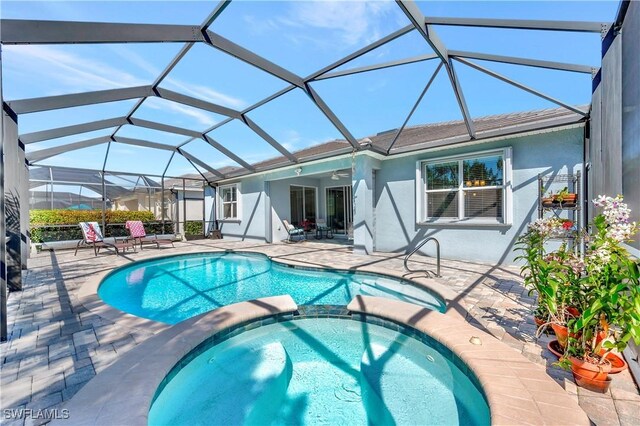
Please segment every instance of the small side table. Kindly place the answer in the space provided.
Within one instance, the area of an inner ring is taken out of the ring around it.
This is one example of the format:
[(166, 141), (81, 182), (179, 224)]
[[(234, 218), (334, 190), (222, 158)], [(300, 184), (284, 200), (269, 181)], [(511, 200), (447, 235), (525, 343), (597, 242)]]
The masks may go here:
[(316, 233), (315, 238), (318, 239), (322, 239), (324, 233), (324, 238), (331, 239), (335, 238), (334, 237), (332, 228), (324, 226), (317, 226), (316, 229)]

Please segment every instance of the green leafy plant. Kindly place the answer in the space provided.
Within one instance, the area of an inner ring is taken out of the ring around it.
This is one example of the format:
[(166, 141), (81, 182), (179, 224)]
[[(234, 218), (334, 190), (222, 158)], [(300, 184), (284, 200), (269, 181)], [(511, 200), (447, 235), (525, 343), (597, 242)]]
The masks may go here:
[(546, 324), (551, 324), (565, 325), (572, 316), (568, 310), (575, 303), (580, 275), (581, 264), (578, 257), (563, 244), (559, 250), (550, 253), (546, 252), (546, 244), (550, 238), (565, 234), (572, 229), (566, 226), (568, 221), (555, 218), (540, 219), (530, 225), (526, 233), (517, 240), (515, 250), (522, 253), (515, 260), (525, 261), (521, 269), (525, 287), (529, 290), (530, 295), (537, 293), (538, 303), (535, 314), (540, 319)]
[(583, 275), (580, 280), (581, 294), (579, 301), (580, 316), (569, 322), (569, 327), (573, 334), (570, 338), (563, 364), (566, 366), (566, 357), (571, 356), (597, 364), (602, 364), (606, 362), (607, 353), (613, 350), (623, 351), (631, 338), (640, 343), (640, 276), (638, 260), (632, 258), (622, 244), (636, 232), (636, 224), (628, 221), (630, 211), (624, 203), (622, 197), (613, 198), (609, 197), (600, 197), (594, 201), (595, 206), (604, 208), (604, 212), (594, 218), (584, 262), (585, 266)]
[[(37, 243), (68, 240), (77, 240), (82, 238), (82, 232), (78, 226), (78, 222), (88, 222), (93, 221), (102, 223), (102, 210), (58, 210), (30, 210), (30, 235), (32, 242)], [(145, 228), (148, 234), (162, 234), (162, 223), (156, 221), (154, 214), (148, 211), (105, 211), (105, 236), (125, 236), (129, 234), (125, 227), (125, 222), (129, 220), (140, 220), (145, 224)], [(164, 233), (174, 233), (173, 224), (165, 221)]]
[(186, 221), (185, 224), (185, 235), (204, 235), (203, 222), (204, 221)]

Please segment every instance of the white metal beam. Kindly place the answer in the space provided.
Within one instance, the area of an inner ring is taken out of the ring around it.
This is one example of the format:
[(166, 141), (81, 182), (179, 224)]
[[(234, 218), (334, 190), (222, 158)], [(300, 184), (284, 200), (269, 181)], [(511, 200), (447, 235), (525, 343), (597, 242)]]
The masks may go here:
[(62, 127), (35, 132), (23, 134), (19, 137), (20, 141), (25, 144), (29, 144), (62, 137), (115, 127), (126, 123), (126, 116), (94, 121), (81, 124)]
[(449, 55), (452, 57), (458, 57), (462, 58), (483, 60), (511, 64), (549, 69), (581, 73), (592, 74), (595, 68), (590, 66), (540, 60), (524, 58), (473, 52), (449, 50)]
[(345, 138), (351, 145), (355, 150), (360, 150), (361, 146), (354, 137), (339, 119), (311, 86), (308, 83), (306, 92), (310, 98), (317, 106), (326, 117), (338, 130)]
[(402, 125), (395, 134), (394, 138), (391, 143), (387, 148), (385, 153), (388, 154), (391, 150), (397, 141), (399, 137), (421, 102), (423, 98), (432, 84), (443, 65), (444, 64), (440, 63), (434, 72), (412, 108), (409, 113)]
[(600, 33), (603, 25), (608, 25), (607, 23), (578, 21), (556, 21), (534, 20), (500, 19), (470, 18), (440, 17), (431, 17), (425, 17), (426, 25), (433, 25), (457, 26), (472, 27), (482, 27), (512, 29), (537, 30), (572, 32)]
[(202, 133), (192, 130), (184, 128), (178, 127), (156, 122), (133, 117), (126, 121), (134, 126), (146, 128), (175, 134), (187, 136), (195, 138), (202, 138)]
[(177, 152), (184, 156), (189, 161), (196, 164), (206, 170), (210, 172), (216, 176), (220, 178), (225, 178), (225, 176), (217, 170), (192, 155), (181, 148), (177, 148)]
[(220, 105), (189, 96), (159, 87), (154, 90), (158, 97), (185, 105), (204, 110), (212, 112), (229, 117), (241, 119), (241, 115), (240, 112)]
[(238, 59), (274, 76), (298, 87), (304, 88), (304, 82), (302, 78), (293, 73), (241, 46), (207, 29), (206, 33), (208, 38), (207, 42), (213, 47), (222, 51)]
[(27, 160), (31, 163), (37, 162), (63, 153), (72, 151), (97, 145), (110, 142), (110, 136), (104, 136), (102, 137), (94, 138), (60, 146), (31, 152), (26, 155)]
[(304, 82), (308, 82), (317, 79), (317, 77), (333, 70), (355, 59), (404, 35), (414, 30), (414, 25), (408, 25), (382, 38), (335, 62), (313, 73), (306, 78)]
[(446, 70), (469, 134), (472, 139), (475, 138), (475, 126), (469, 112), (465, 98), (452, 63), (449, 58), (448, 50), (444, 44), (437, 35), (435, 30), (431, 26), (426, 23), (425, 18), (419, 8), (413, 0), (396, 0), (396, 2), (418, 31), (423, 37), (433, 50), (440, 58), (444, 64)]
[(583, 116), (588, 116), (587, 112), (549, 96), (502, 75), (483, 67), (468, 60), (460, 58), (456, 58), (455, 60), (484, 73), (516, 87), (551, 102)]
[(0, 24), (2, 30), (0, 34), (0, 41), (4, 44), (72, 44), (129, 43), (168, 42), (202, 42), (204, 38), (199, 26), (189, 25), (173, 25), (151, 24), (59, 21), (31, 20), (1, 19)]
[(297, 163), (298, 159), (285, 148), (281, 145), (272, 137), (265, 131), (256, 123), (247, 116), (243, 114), (242, 120), (247, 126), (278, 151), (292, 162)]
[(120, 136), (117, 136), (112, 138), (113, 141), (119, 143), (149, 148), (163, 150), (171, 151), (175, 151), (176, 147), (150, 141), (133, 138), (124, 137)]
[(251, 171), (255, 171), (254, 167), (232, 152), (211, 137), (207, 135), (202, 135), (203, 140), (205, 141), (214, 148), (222, 153), (246, 169)]
[(439, 57), (434, 54), (428, 54), (424, 55), (420, 55), (408, 58), (371, 65), (348, 69), (346, 70), (331, 72), (319, 76), (314, 80), (316, 81), (361, 73), (388, 68), (425, 61), (437, 58)]
[(139, 98), (153, 95), (151, 86), (137, 86), (139, 87), (122, 88), (80, 93), (52, 96), (9, 101), (7, 103), (13, 111), (18, 114), (22, 114), (74, 107), (95, 104)]

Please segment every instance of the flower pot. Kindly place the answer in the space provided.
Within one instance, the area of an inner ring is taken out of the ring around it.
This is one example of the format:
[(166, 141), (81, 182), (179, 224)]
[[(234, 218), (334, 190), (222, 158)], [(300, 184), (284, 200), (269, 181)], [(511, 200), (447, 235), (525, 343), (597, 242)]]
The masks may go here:
[(542, 206), (545, 207), (553, 207), (553, 198), (551, 197), (545, 197), (541, 199), (542, 203)]
[(604, 380), (598, 380), (586, 377), (574, 372), (573, 374), (577, 385), (588, 390), (595, 392), (601, 393), (605, 393), (608, 391), (612, 378), (608, 377)]
[(578, 309), (574, 307), (567, 307), (565, 310), (566, 312), (574, 318), (576, 318), (580, 316), (580, 313)]
[(572, 372), (584, 379), (592, 379), (598, 381), (604, 381), (608, 376), (608, 374), (611, 370), (611, 364), (608, 360), (603, 364), (595, 364), (585, 360), (570, 356), (569, 360), (571, 363)]
[(564, 353), (564, 349), (557, 340), (551, 340), (547, 345), (547, 347), (551, 353), (553, 353), (556, 357), (561, 358)]
[[(610, 362), (611, 366), (611, 370), (608, 374), (615, 374), (627, 369), (628, 365), (621, 355), (613, 352), (606, 353), (606, 360)], [(600, 353), (604, 353), (603, 349)]]
[(555, 324), (551, 324), (551, 326), (556, 336), (559, 343), (562, 348), (566, 348), (568, 339), (568, 330), (567, 326), (553, 323)]

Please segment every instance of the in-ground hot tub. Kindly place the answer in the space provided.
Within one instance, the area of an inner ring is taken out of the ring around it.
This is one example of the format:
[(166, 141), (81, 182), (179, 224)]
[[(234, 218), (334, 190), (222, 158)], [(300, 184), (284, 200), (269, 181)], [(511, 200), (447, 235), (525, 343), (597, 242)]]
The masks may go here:
[(249, 330), (221, 342), (209, 341), (194, 349), (173, 368), (159, 387), (149, 413), (149, 425), (236, 424), (408, 424), (486, 425), (490, 423), (489, 407), (475, 380), (457, 367), (460, 363), (451, 352), (424, 334), (419, 340), (381, 326), (347, 319), (329, 318), (305, 318), (274, 323)]
[(288, 293), (298, 305), (346, 305), (357, 295), (379, 296), (408, 302), (442, 312), (446, 309), (444, 300), (434, 292), (405, 280), (383, 275), (331, 269), (289, 267), (274, 261), (262, 254), (225, 252), (178, 255), (141, 261), (116, 269), (104, 278), (98, 290), (99, 297), (109, 305), (133, 315), (170, 324), (174, 324), (197, 315), (232, 303)]

